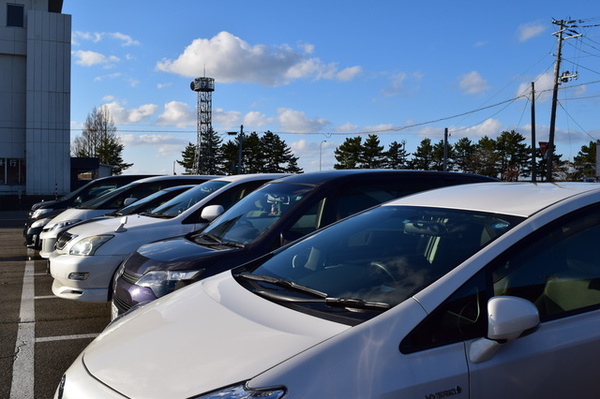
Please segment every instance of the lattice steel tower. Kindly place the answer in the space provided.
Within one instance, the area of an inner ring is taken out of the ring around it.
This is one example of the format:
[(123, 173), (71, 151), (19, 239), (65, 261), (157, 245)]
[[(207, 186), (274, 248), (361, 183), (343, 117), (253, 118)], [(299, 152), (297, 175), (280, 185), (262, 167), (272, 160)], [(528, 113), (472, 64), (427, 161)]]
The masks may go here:
[(201, 174), (212, 174), (214, 170), (213, 162), (211, 162), (212, 156), (212, 149), (210, 139), (212, 132), (212, 93), (214, 90), (214, 78), (200, 77), (191, 82), (190, 86), (191, 90), (197, 92), (197, 144), (194, 162), (196, 173)]

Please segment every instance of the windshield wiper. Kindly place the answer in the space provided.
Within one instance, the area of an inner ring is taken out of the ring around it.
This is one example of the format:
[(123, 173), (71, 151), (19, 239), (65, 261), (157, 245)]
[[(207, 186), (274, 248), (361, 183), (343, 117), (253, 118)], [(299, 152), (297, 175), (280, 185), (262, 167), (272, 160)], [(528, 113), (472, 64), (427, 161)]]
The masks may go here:
[(241, 273), (236, 276), (246, 279), (260, 282), (264, 282), (272, 284), (297, 291), (302, 293), (309, 294), (318, 298), (323, 299), (327, 298), (327, 294), (318, 290), (287, 280), (275, 277), (264, 275), (256, 275), (249, 273)]
[(325, 299), (325, 304), (332, 307), (337, 307), (352, 308), (370, 310), (386, 310), (391, 308), (391, 304), (383, 302), (367, 301), (361, 299), (355, 298), (341, 298), (329, 297)]
[(390, 304), (383, 302), (366, 301), (358, 298), (343, 298), (331, 297), (303, 298), (289, 295), (279, 292), (263, 290), (256, 290), (255, 293), (266, 298), (275, 300), (280, 302), (297, 303), (321, 303), (327, 305), (325, 306), (340, 308), (348, 308), (364, 310), (384, 311), (391, 308)]

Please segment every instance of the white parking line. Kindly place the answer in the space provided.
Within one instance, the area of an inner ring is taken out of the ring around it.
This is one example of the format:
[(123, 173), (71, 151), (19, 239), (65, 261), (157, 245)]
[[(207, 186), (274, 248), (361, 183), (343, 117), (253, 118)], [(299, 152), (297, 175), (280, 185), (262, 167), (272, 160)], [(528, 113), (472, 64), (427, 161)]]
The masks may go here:
[(88, 334), (81, 334), (62, 336), (39, 337), (35, 339), (36, 344), (37, 343), (47, 342), (60, 341), (78, 339), (91, 339), (95, 338), (100, 334), (98, 333), (90, 333)]
[(19, 321), (15, 351), (15, 360), (13, 364), (13, 375), (10, 394), (10, 399), (27, 399), (34, 398), (34, 361), (35, 327), (34, 288), (34, 261), (26, 261), (23, 281), (23, 285), (20, 308)]

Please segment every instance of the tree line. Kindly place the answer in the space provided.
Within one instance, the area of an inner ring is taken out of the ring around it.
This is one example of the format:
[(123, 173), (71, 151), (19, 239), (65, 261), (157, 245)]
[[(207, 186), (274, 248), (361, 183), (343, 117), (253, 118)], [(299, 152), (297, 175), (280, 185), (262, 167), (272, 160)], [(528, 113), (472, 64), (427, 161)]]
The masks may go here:
[[(407, 152), (405, 141), (400, 142), (394, 141), (385, 149), (377, 135), (371, 134), (363, 141), (361, 136), (348, 138), (334, 150), (335, 160), (334, 169), (376, 168), (397, 169), (444, 170), (478, 174), (493, 177), (505, 181), (530, 180), (535, 166), (536, 181), (546, 181), (546, 169), (548, 161), (540, 149), (536, 147), (535, 164), (531, 161), (533, 156), (531, 146), (526, 143), (523, 135), (514, 131), (504, 131), (495, 139), (485, 136), (475, 142), (467, 138), (462, 138), (453, 144), (447, 143), (443, 140), (434, 143), (430, 138), (424, 138), (413, 153)], [(552, 181), (578, 181), (588, 177), (595, 177), (596, 143), (592, 141), (588, 145), (584, 145), (572, 162), (562, 159), (562, 154), (554, 153), (552, 158)]]
[[(413, 153), (406, 151), (406, 142), (392, 142), (386, 150), (375, 133), (368, 135), (364, 141), (361, 136), (349, 137), (334, 150), (335, 169), (402, 169), (452, 171), (480, 174), (507, 181), (530, 180), (535, 166), (536, 181), (545, 181), (547, 159), (537, 147), (533, 164), (531, 147), (520, 133), (513, 131), (504, 131), (495, 139), (485, 136), (476, 142), (464, 137), (452, 144), (442, 141), (434, 142), (428, 138), (423, 139)], [(257, 132), (237, 134), (236, 138), (225, 143), (214, 131), (210, 131), (199, 149), (197, 144), (189, 143), (182, 152), (182, 159), (176, 162), (185, 169), (185, 174), (291, 173), (303, 173), (289, 146), (276, 134), (268, 131), (259, 136)], [(101, 163), (113, 166), (113, 174), (119, 174), (134, 164), (124, 162), (121, 155), (124, 147), (117, 134), (117, 130), (107, 108), (93, 109), (86, 119), (81, 136), (75, 137), (70, 150), (75, 157), (98, 157)], [(583, 145), (573, 161), (563, 160), (562, 155), (554, 152), (552, 162), (552, 181), (578, 181), (596, 176), (596, 142), (590, 141), (588, 145)]]

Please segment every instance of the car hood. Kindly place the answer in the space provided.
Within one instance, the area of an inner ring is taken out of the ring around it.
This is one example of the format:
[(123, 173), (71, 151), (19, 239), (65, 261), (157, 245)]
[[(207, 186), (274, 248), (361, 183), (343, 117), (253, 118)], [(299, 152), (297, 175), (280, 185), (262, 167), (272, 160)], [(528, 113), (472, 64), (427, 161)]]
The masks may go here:
[(82, 359), (89, 373), (108, 386), (129, 397), (159, 398), (172, 397), (188, 397), (249, 379), (289, 358), (346, 330), (350, 327), (297, 312), (263, 299), (241, 287), (233, 278), (230, 272), (225, 272), (182, 289), (142, 307), (111, 325), (85, 349)]
[(211, 256), (221, 252), (234, 250), (235, 251), (239, 250), (238, 248), (221, 250), (198, 244), (184, 237), (176, 237), (154, 242), (141, 246), (137, 252), (145, 258), (158, 262), (178, 262), (196, 259), (200, 257)]
[(68, 220), (84, 220), (103, 215), (109, 212), (114, 211), (114, 209), (85, 209), (69, 208), (60, 213), (47, 224), (48, 228), (57, 223)]
[[(130, 230), (138, 229), (145, 226), (155, 225), (159, 223), (164, 223), (173, 219), (161, 219), (153, 218), (136, 214), (119, 217), (104, 218), (90, 221), (89, 223), (84, 223), (80, 225), (73, 226), (68, 232), (79, 235), (83, 235), (114, 234), (116, 230), (120, 230), (125, 233)], [(124, 220), (125, 222), (123, 228), (119, 229)]]

